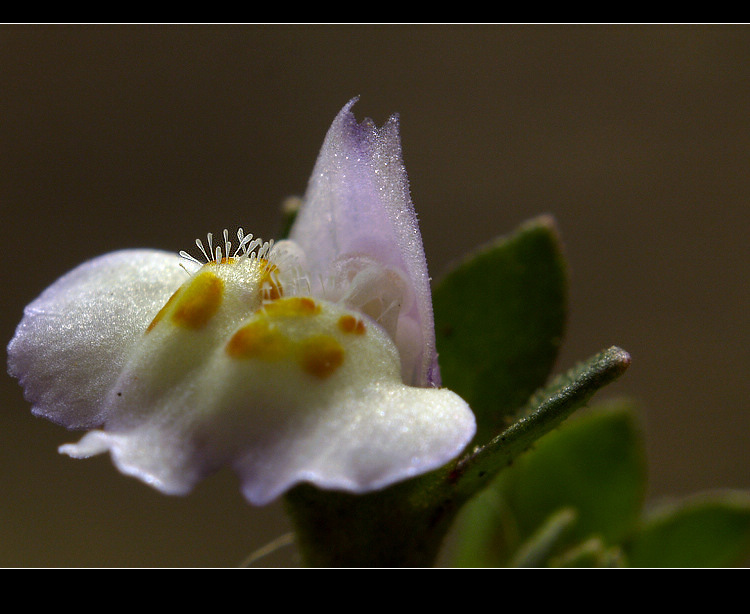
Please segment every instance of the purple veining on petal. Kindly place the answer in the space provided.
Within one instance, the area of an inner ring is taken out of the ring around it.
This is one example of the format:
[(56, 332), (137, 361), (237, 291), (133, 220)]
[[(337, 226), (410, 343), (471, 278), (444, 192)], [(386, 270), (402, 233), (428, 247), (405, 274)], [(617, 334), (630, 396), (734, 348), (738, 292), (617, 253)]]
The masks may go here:
[(379, 129), (370, 118), (359, 124), (351, 110), (356, 101), (355, 97), (339, 112), (327, 134), (309, 183), (304, 203), (290, 235), (305, 251), (314, 282), (329, 275), (337, 259), (350, 255), (365, 254), (384, 266), (396, 270), (409, 284), (416, 300), (399, 315), (399, 336), (396, 340), (404, 362), (405, 383), (418, 386), (439, 386), (440, 380), (436, 349), (429, 275), (416, 215), (410, 196), (408, 180), (402, 160), (398, 118), (395, 114)]

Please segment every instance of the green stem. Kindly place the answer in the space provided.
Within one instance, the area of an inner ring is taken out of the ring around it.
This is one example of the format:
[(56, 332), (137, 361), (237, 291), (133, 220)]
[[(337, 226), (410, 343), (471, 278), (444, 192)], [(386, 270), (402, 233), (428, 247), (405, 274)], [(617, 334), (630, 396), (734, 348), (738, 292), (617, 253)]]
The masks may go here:
[(305, 565), (316, 567), (426, 567), (434, 565), (441, 543), (459, 507), (443, 496), (439, 502), (430, 493), (438, 494), (434, 489), (422, 490), (421, 485), (431, 481), (445, 482), (445, 477), (438, 477), (442, 472), (398, 484), (382, 491), (363, 495), (320, 491), (309, 485), (300, 485), (286, 495), (287, 509), (297, 532), (297, 544)]

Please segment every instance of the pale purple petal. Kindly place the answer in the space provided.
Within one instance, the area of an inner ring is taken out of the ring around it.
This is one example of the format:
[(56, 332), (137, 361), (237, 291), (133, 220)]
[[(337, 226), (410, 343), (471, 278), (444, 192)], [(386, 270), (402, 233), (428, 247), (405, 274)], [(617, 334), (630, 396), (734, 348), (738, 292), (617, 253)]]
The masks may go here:
[(102, 423), (105, 410), (103, 402), (119, 374), (132, 347), (142, 335), (151, 320), (170, 296), (189, 277), (180, 266), (181, 259), (175, 254), (154, 250), (123, 250), (96, 258), (81, 265), (58, 280), (24, 309), (24, 316), (8, 348), (8, 368), (11, 375), (19, 379), (34, 413), (70, 428), (91, 428)]
[(369, 118), (359, 124), (351, 110), (355, 98), (341, 110), (328, 132), (312, 175), (302, 207), (289, 237), (304, 249), (313, 282), (320, 279), (326, 280), (334, 271), (335, 266), (348, 256), (367, 255), (383, 266), (398, 272), (406, 281), (413, 298), (410, 305), (402, 307), (398, 320), (399, 332), (395, 339), (401, 355), (404, 382), (417, 386), (440, 386), (437, 362), (429, 275), (415, 211), (411, 202), (408, 181), (402, 158), (397, 115), (392, 116), (380, 129)]

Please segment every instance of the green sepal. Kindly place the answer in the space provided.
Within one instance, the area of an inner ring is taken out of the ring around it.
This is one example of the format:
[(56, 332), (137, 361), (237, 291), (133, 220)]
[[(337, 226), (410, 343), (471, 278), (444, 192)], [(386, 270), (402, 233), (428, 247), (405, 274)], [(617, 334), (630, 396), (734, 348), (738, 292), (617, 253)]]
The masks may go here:
[(525, 402), (534, 391), (545, 383), (555, 362), (564, 333), (567, 299), (567, 269), (558, 233), (552, 217), (544, 216), (525, 223), (511, 236), (498, 239), (467, 256), (434, 287), (433, 296), (437, 346), (444, 385), (460, 395), (469, 403), (476, 416), (478, 428), (475, 443), (486, 442), (506, 424), (505, 418)]
[(750, 495), (746, 492), (726, 491), (722, 492), (695, 494), (683, 500), (662, 504), (650, 511), (625, 547), (630, 564), (635, 567), (691, 567), (726, 567), (750, 563)]

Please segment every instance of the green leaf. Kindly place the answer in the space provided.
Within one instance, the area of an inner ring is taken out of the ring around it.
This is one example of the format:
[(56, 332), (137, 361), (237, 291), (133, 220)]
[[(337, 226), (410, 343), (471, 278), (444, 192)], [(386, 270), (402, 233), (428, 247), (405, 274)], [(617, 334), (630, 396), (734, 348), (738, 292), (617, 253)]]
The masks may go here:
[(534, 450), (518, 459), (511, 469), (502, 473), (493, 487), (505, 498), (514, 513), (519, 533), (522, 539), (532, 535), (550, 514), (563, 507), (571, 507), (577, 511), (577, 521), (570, 531), (572, 541), (581, 541), (593, 536), (600, 536), (608, 545), (619, 543), (638, 519), (643, 503), (646, 487), (646, 458), (641, 433), (632, 407), (625, 402), (604, 406), (571, 420), (562, 427), (539, 440)]
[(567, 533), (574, 524), (577, 518), (577, 512), (572, 508), (564, 508), (548, 516), (546, 520), (516, 551), (508, 566), (515, 567), (539, 567), (544, 565), (555, 550), (563, 536)]
[(593, 537), (573, 547), (556, 557), (552, 557), (548, 562), (548, 567), (589, 568), (602, 568), (625, 567), (627, 562), (620, 548), (616, 546), (607, 546), (600, 537)]
[(516, 421), (486, 445), (477, 446), (467, 455), (461, 458), (450, 474), (450, 480), (457, 484), (459, 492), (470, 498), (488, 483), (496, 474), (509, 465), (523, 452), (530, 448), (537, 440), (557, 427), (574, 412), (587, 404), (596, 391), (618, 378), (630, 365), (630, 355), (619, 347), (612, 347), (600, 353), (553, 380), (550, 384), (533, 395), (516, 417)]
[(631, 567), (724, 567), (741, 564), (750, 553), (750, 494), (730, 491), (719, 493), (706, 493), (690, 497), (682, 501), (663, 505), (648, 514), (641, 527), (625, 547)]
[(450, 565), (454, 567), (471, 568), (484, 568), (501, 567), (506, 565), (508, 552), (507, 535), (513, 531), (512, 527), (508, 527), (507, 523), (513, 521), (510, 512), (499, 494), (489, 487), (481, 492), (465, 506), (458, 516), (453, 532), (457, 537), (450, 548)]
[(443, 383), (468, 401), (477, 418), (478, 431), (475, 442), (486, 442), (505, 425), (504, 418), (526, 402), (531, 393), (544, 384), (555, 361), (564, 333), (567, 297), (567, 271), (557, 231), (551, 217), (541, 217), (525, 224), (512, 236), (500, 239), (468, 256), (436, 285), (433, 295), (437, 342)]

